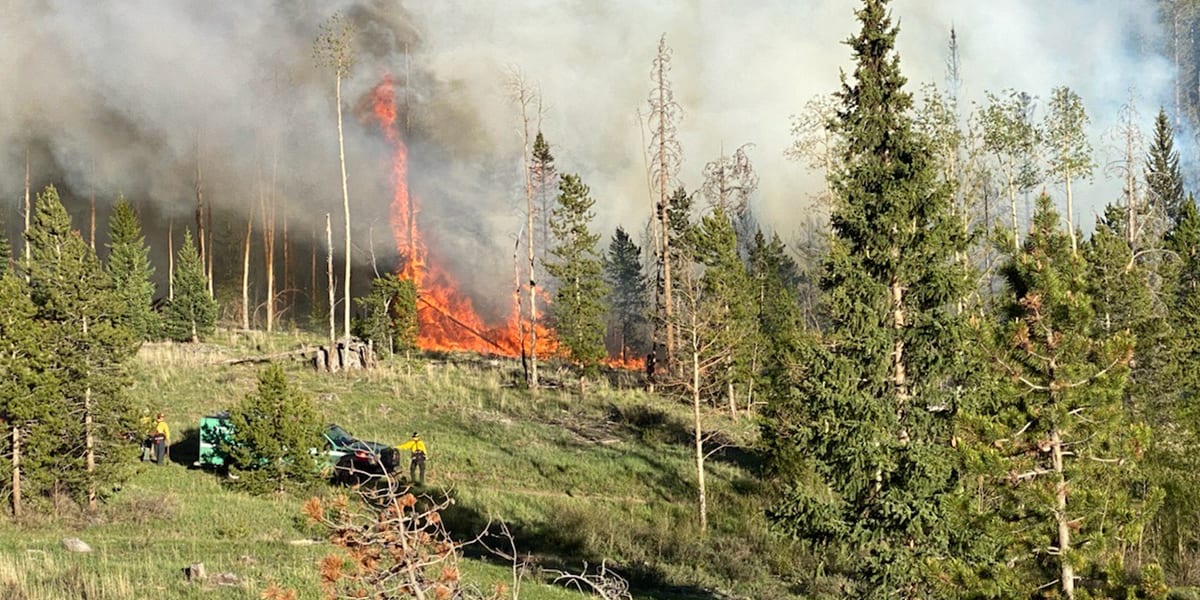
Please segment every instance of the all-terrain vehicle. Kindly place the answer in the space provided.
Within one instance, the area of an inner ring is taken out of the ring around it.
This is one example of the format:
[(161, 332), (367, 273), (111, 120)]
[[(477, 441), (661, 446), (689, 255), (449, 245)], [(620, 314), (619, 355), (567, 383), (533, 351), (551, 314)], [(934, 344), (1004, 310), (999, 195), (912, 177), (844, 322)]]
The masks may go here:
[[(399, 459), (399, 451), (385, 444), (357, 439), (336, 424), (328, 424), (323, 433), (323, 448), (311, 448), (309, 452), (319, 457), (318, 464), (339, 483), (356, 483), (368, 478), (394, 472)], [(229, 464), (229, 457), (221, 448), (222, 444), (228, 445), (233, 443), (233, 425), (227, 412), (201, 417), (199, 428), (199, 448), (194, 467), (227, 468)]]

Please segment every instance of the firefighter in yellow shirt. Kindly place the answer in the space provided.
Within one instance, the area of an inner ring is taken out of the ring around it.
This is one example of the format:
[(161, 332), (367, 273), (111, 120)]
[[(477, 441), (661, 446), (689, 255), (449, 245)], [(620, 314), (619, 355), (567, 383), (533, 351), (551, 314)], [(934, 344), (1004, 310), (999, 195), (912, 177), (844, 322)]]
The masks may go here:
[(160, 466), (165, 465), (165, 458), (168, 454), (170, 441), (170, 431), (169, 427), (165, 421), (163, 413), (158, 413), (156, 417), (155, 422), (151, 430), (150, 435), (155, 461)]
[[(425, 463), (427, 456), (427, 448), (417, 432), (413, 432), (412, 437), (406, 442), (396, 448), (401, 451), (408, 450), (412, 452), (412, 456), (410, 464), (410, 481), (424, 485), (425, 473)], [(419, 480), (417, 477), (418, 470), (420, 475)]]

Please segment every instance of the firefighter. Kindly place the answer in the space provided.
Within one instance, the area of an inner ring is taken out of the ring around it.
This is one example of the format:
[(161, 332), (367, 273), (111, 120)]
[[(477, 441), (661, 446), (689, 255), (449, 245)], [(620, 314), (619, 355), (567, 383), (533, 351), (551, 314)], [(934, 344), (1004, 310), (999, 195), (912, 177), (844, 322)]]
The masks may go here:
[(169, 453), (170, 435), (170, 431), (169, 427), (165, 421), (163, 413), (158, 413), (150, 435), (155, 461), (159, 466), (165, 465), (165, 458)]
[[(410, 467), (410, 481), (424, 485), (425, 473), (425, 462), (427, 458), (427, 448), (417, 432), (413, 432), (412, 437), (406, 442), (396, 448), (401, 451), (408, 450), (412, 452)], [(418, 470), (420, 475), (419, 480), (417, 477)]]

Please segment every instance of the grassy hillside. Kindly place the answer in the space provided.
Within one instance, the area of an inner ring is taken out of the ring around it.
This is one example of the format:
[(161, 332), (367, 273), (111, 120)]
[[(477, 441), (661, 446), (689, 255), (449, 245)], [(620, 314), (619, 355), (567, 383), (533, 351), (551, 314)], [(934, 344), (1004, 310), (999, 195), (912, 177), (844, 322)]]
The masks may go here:
[[(689, 408), (673, 401), (648, 395), (617, 382), (594, 383), (580, 396), (575, 378), (560, 372), (564, 388), (541, 391), (535, 399), (513, 384), (520, 376), (511, 362), (424, 357), (387, 362), (371, 372), (329, 376), (315, 373), (299, 362), (287, 363), (289, 377), (315, 398), (324, 416), (362, 438), (395, 444), (419, 430), (429, 446), (428, 489), (456, 498), (447, 522), (456, 537), (472, 538), (490, 522), (504, 521), (515, 533), (517, 546), (539, 568), (576, 570), (603, 562), (630, 580), (636, 598), (785, 597), (788, 589), (772, 572), (790, 572), (794, 549), (767, 533), (750, 445), (756, 432), (753, 421), (714, 413), (705, 424), (730, 446), (709, 459), (710, 531), (706, 537), (697, 528)], [(284, 351), (303, 344), (298, 338), (228, 337), (222, 343), (199, 346), (146, 345), (139, 357), (133, 397), (151, 411), (165, 411), (176, 441), (170, 466), (145, 466), (93, 516), (62, 506), (58, 516), (40, 516), (0, 526), (0, 590), (14, 598), (255, 598), (271, 582), (299, 589), (301, 598), (318, 598), (315, 561), (332, 550), (327, 544), (298, 545), (293, 542), (321, 535), (300, 517), (301, 496), (255, 497), (229, 489), (216, 474), (184, 467), (194, 458), (198, 418), (231, 405), (253, 388), (258, 366), (228, 363), (231, 358)], [(511, 580), (510, 568), (480, 550), (471, 552), (465, 578), (486, 589)], [(206, 589), (185, 583), (181, 568), (202, 561), (209, 573), (232, 572), (240, 577), (241, 585)], [(579, 593), (543, 584), (547, 577), (536, 568), (522, 587), (521, 599), (579, 598)], [(86, 555), (66, 554), (59, 540), (79, 536), (96, 550)], [(325, 486), (315, 493), (337, 493)]]

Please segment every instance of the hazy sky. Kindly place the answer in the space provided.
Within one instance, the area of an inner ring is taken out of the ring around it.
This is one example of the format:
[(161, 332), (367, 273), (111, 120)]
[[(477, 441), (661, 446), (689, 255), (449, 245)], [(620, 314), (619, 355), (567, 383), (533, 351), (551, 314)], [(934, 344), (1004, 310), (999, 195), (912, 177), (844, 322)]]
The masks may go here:
[[(215, 3), (178, 0), (51, 0), (36, 3), (7, 0), (0, 29), (0, 70), (6, 97), (0, 104), (0, 193), (10, 199), (9, 224), (22, 191), (25, 153), (30, 152), (34, 183), (56, 182), (73, 198), (95, 193), (104, 207), (122, 191), (138, 204), (151, 222), (171, 214), (185, 221), (192, 208), (197, 157), (203, 168), (206, 197), (223, 210), (245, 214), (271, 172), (293, 220), (293, 231), (309, 231), (327, 212), (340, 213), (332, 75), (313, 66), (312, 43), (318, 25), (337, 9), (346, 12), (360, 27), (360, 65), (345, 86), (350, 187), (359, 234), (386, 227), (388, 148), (373, 126), (361, 123), (362, 97), (388, 70), (409, 83), (412, 153), (410, 175), (434, 251), (486, 295), (496, 284), (480, 273), (511, 273), (511, 237), (517, 232), (520, 155), (517, 109), (505, 96), (506, 74), (515, 67), (541, 89), (545, 110), (542, 126), (562, 172), (579, 172), (597, 200), (597, 226), (607, 237), (618, 223), (638, 232), (648, 214), (643, 133), (635, 115), (646, 110), (651, 61), (662, 33), (674, 51), (672, 82), (685, 115), (679, 132), (685, 158), (682, 177), (689, 190), (699, 186), (703, 164), (746, 143), (761, 181), (755, 204), (764, 223), (788, 239), (811, 208), (810, 194), (822, 184), (804, 166), (783, 157), (791, 142), (790, 119), (811, 97), (837, 89), (839, 69), (849, 68), (849, 49), (841, 42), (855, 31), (852, 0), (670, 1), (511, 0), (506, 2), (257, 0)], [(1156, 53), (1161, 44), (1151, 4), (1134, 0), (1008, 0), (988, 3), (959, 0), (896, 0), (891, 7), (901, 27), (898, 45), (912, 91), (923, 82), (944, 82), (947, 39), (952, 25), (959, 35), (964, 98), (1014, 87), (1045, 99), (1055, 85), (1069, 85), (1081, 95), (1093, 119), (1092, 140), (1102, 164), (1107, 160), (1103, 135), (1134, 88), (1147, 129), (1157, 105), (1170, 96), (1171, 65)], [(1120, 189), (1098, 177), (1098, 185), (1080, 192), (1080, 221), (1090, 228), (1093, 214)]]

